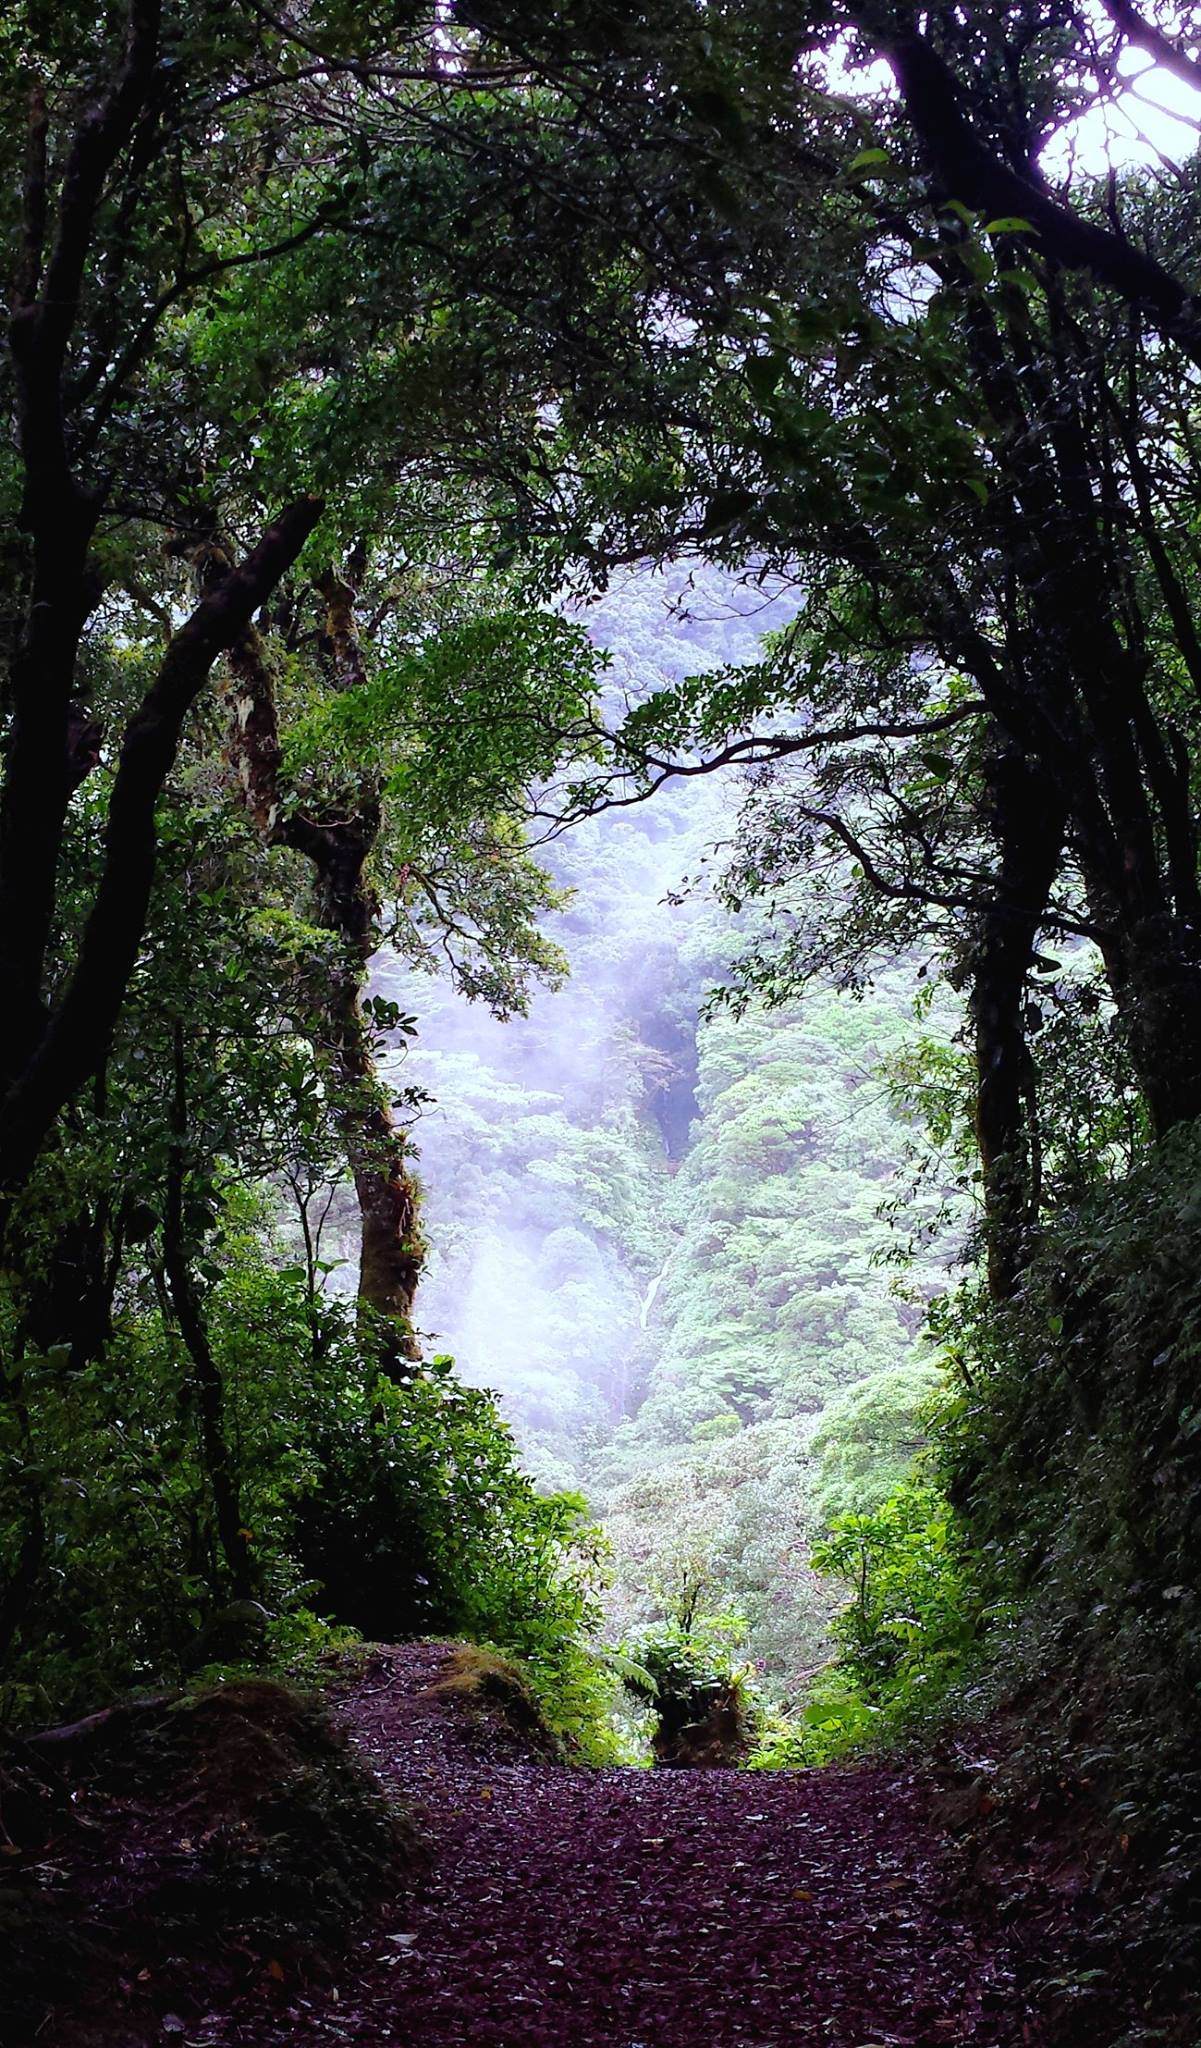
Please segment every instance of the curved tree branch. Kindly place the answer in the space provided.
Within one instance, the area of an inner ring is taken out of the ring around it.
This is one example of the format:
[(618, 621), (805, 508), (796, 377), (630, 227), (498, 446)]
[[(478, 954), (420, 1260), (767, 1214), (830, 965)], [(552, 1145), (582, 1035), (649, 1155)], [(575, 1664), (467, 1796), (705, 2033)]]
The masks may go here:
[(1087, 270), (1130, 302), (1147, 308), (1162, 333), (1176, 341), (1193, 362), (1201, 366), (1201, 304), (1167, 269), (1121, 234), (1084, 219), (1005, 163), (974, 131), (952, 70), (907, 14), (888, 19), (874, 6), (853, 8), (856, 20), (892, 67), (905, 109), (927, 158), (949, 195), (993, 216), (1027, 219), (1038, 235), (1041, 251), (1069, 269)]
[(231, 647), (296, 559), (323, 510), (321, 500), (309, 496), (292, 504), (264, 534), (255, 550), (203, 599), (168, 645), (156, 679), (126, 727), (108, 817), (104, 866), (71, 980), (31, 1059), (11, 1086), (0, 1110), (0, 1188), (10, 1194), (25, 1183), (62, 1108), (105, 1057), (136, 960), (146, 921), (156, 862), (155, 813), (158, 799), (175, 760), (184, 722), (218, 655)]

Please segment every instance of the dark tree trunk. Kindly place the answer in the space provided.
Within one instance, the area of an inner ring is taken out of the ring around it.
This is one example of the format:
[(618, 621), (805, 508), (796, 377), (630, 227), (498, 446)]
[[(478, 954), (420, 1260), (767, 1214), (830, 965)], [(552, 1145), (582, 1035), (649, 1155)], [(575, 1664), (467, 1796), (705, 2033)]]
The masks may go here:
[[(303, 854), (313, 867), (320, 922), (340, 940), (340, 958), (332, 973), (323, 1014), (315, 1023), (313, 1045), (334, 1079), (336, 1112), (356, 1193), (361, 1233), (359, 1299), (382, 1320), (372, 1341), (385, 1371), (401, 1375), (419, 1352), (413, 1328), (413, 1304), (423, 1261), (418, 1191), (410, 1169), (411, 1151), (377, 1074), (372, 1039), (361, 1007), (369, 963), (379, 944), (379, 906), (366, 870), (380, 830), (380, 798), (374, 780), (364, 777), (336, 818), (327, 820), (281, 809), (281, 750), (271, 673), (261, 637), (251, 626), (229, 656), (231, 723), (228, 753), (255, 826), (269, 843), (286, 844)], [(350, 688), (363, 678), (362, 656), (354, 626), (352, 586), (330, 571), (317, 586), (327, 605), (325, 646), (334, 688)]]
[(226, 1430), (224, 1381), (213, 1353), (191, 1266), (184, 1225), (187, 1127), (187, 1080), (183, 1025), (176, 1021), (173, 1034), (173, 1092), (171, 1108), (172, 1139), (167, 1170), (163, 1233), (163, 1263), (171, 1305), (192, 1365), (204, 1463), (213, 1499), (218, 1539), (235, 1599), (249, 1599), (255, 1588), (255, 1575), (241, 1510), (237, 1477)]
[(1123, 924), (1102, 944), (1107, 974), (1154, 1133), (1161, 1137), (1179, 1124), (1201, 1118), (1201, 958), (1197, 949), (1201, 935), (1182, 926), (1179, 920), (1167, 916), (1131, 925)]
[(43, 970), (56, 902), (57, 868), (67, 804), (78, 777), (77, 736), (88, 723), (86, 712), (72, 703), (79, 639), (100, 592), (88, 557), (103, 493), (85, 488), (72, 466), (63, 382), (96, 220), (110, 171), (133, 132), (152, 90), (159, 44), (161, 0), (129, 0), (124, 54), (108, 89), (85, 109), (64, 153), (58, 202), (51, 222), (47, 103), (41, 86), (31, 95), (21, 207), (22, 244), (8, 329), (22, 485), (20, 523), (31, 543), (31, 589), (10, 681), (12, 716), (0, 810), (0, 971), (5, 995), (0, 1017), (0, 1090), (9, 1087), (34, 1054), (43, 1033)]
[[(1123, 544), (1127, 502), (1079, 395), (1097, 384), (1098, 366), (1070, 355), (1076, 340), (1053, 291), (1048, 301), (1053, 345), (1043, 357), (1015, 364), (994, 316), (978, 302), (969, 303), (964, 319), (975, 368), (994, 416), (1004, 429), (994, 449), (1008, 488), (994, 493), (997, 539), (1014, 576), (1006, 621), (1006, 668), (976, 669), (983, 696), (1013, 745), (1041, 767), (1044, 804), (1055, 806), (1080, 869), (1112, 993), (1156, 1133), (1201, 1115), (1201, 893), (1187, 745), (1148, 690), (1147, 634)], [(1177, 631), (1185, 620), (1175, 591)]]
[(128, 0), (123, 53), (107, 87), (86, 105), (58, 160), (57, 196), (53, 199), (46, 99), (40, 87), (31, 96), (21, 206), (21, 240), (8, 333), (22, 489), (20, 523), (29, 540), (29, 593), (9, 682), (11, 721), (0, 801), (0, 970), (5, 994), (0, 1016), (0, 1202), (11, 1205), (72, 1094), (103, 1064), (140, 944), (155, 869), (155, 804), (175, 757), (184, 720), (218, 655), (229, 646), (295, 559), (322, 508), (314, 499), (290, 507), (249, 556), (170, 639), (156, 680), (125, 730), (108, 818), (104, 867), (73, 975), (54, 1014), (47, 1012), (46, 955), (55, 916), (63, 829), (71, 794), (96, 757), (97, 733), (86, 707), (74, 698), (79, 640), (101, 592), (91, 548), (107, 485), (78, 473), (77, 391), (69, 387), (70, 356), (89, 264), (94, 259), (97, 221), (114, 167), (127, 149), (157, 90), (162, 0)]
[[(289, 507), (219, 589), (206, 596), (167, 646), (157, 677), (125, 729), (109, 808), (101, 878), (84, 928), (76, 965), (57, 1009), (46, 1021), (31, 1055), (12, 1080), (0, 1104), (0, 1190), (10, 1197), (25, 1183), (61, 1111), (82, 1084), (103, 1065), (134, 967), (145, 926), (156, 862), (155, 808), (176, 756), (185, 720), (217, 659), (245, 630), (251, 617), (293, 563), (321, 513), (320, 500), (304, 499)], [(7, 781), (18, 772), (10, 760)]]
[(374, 917), (370, 918), (365, 939), (355, 939), (371, 902), (360, 868), (345, 873), (341, 889), (324, 888), (326, 923), (344, 940), (345, 964), (330, 990), (329, 1016), (339, 1088), (339, 1117), (356, 1191), (361, 1225), (359, 1300), (388, 1321), (394, 1333), (384, 1344), (384, 1364), (391, 1371), (419, 1354), (412, 1326), (413, 1306), (423, 1260), (418, 1194), (409, 1167), (410, 1154), (407, 1141), (397, 1127), (376, 1070), (374, 1051), (361, 1007), (361, 996), (373, 943)]
[(1015, 216), (1031, 222), (1039, 236), (1038, 247), (1048, 258), (1070, 270), (1086, 270), (1133, 305), (1146, 307), (1163, 335), (1172, 337), (1195, 364), (1201, 364), (1201, 313), (1195, 293), (1157, 262), (1141, 243), (1120, 230), (1085, 219), (1054, 198), (1036, 171), (1026, 174), (1014, 167), (1027, 155), (1023, 134), (1011, 135), (1013, 157), (983, 123), (975, 126), (958, 80), (929, 37), (919, 31), (917, 10), (858, 3), (851, 7), (852, 18), (892, 68), (909, 121), (932, 174), (947, 196), (993, 217)]
[(9, 678), (13, 709), (0, 805), (0, 976), (6, 995), (0, 1010), (0, 1085), (11, 1083), (35, 1050), (44, 1025), (43, 971), (55, 904), (58, 862), (68, 802), (78, 777), (72, 774), (72, 697), (79, 640), (95, 596), (88, 588), (87, 557), (92, 523), (66, 491), (63, 528), (53, 549), (42, 541), (35, 548), (35, 566), (24, 636)]
[(1062, 854), (1064, 819), (1063, 804), (1038, 766), (1015, 749), (1007, 749), (986, 763), (992, 828), (1002, 856), (995, 897), (980, 917), (972, 957), (972, 1011), (977, 1077), (976, 1130), (984, 1176), (988, 1284), (995, 1299), (1011, 1297), (1034, 1247), (1038, 1212), (1036, 1107), (1032, 1085), (1032, 1064), (1024, 1029), (1026, 986), (1037, 938)]

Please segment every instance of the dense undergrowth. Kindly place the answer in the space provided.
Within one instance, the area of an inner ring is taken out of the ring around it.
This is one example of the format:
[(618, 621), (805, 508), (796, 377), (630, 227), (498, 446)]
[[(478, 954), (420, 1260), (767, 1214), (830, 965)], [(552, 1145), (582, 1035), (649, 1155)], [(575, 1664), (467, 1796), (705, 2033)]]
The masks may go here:
[(415, 1366), (397, 1384), (364, 1366), (363, 1318), (342, 1302), (315, 1299), (292, 1268), (270, 1262), (233, 1223), (215, 1245), (207, 1303), (214, 1350), (225, 1377), (228, 1421), (254, 1568), (254, 1606), (232, 1630), (225, 1618), (230, 1586), (215, 1546), (210, 1491), (192, 1396), (172, 1329), (153, 1308), (128, 1304), (101, 1359), (75, 1371), (65, 1350), (24, 1362), (24, 1414), (2, 1413), (9, 1486), (0, 1498), (0, 1538), (18, 1554), (26, 1499), (19, 1477), (54, 1471), (43, 1509), (49, 1569), (35, 1620), (10, 1653), (0, 1703), (7, 1724), (36, 1725), (102, 1706), (133, 1687), (178, 1682), (207, 1665), (235, 1665), (248, 1655), (280, 1666), (335, 1639), (339, 1630), (386, 1640), (426, 1634), (461, 1635), (518, 1652), (565, 1733), (595, 1729), (609, 1685), (585, 1647), (596, 1620), (597, 1545), (579, 1497), (541, 1495), (519, 1468), (510, 1434), (488, 1394), (459, 1384), (446, 1358)]
[(1194, 1741), (1201, 1696), (1201, 1620), (1197, 1584), (1201, 1515), (1201, 1413), (1196, 1389), (1201, 1306), (1201, 1151), (1195, 1126), (1164, 1141), (1121, 1182), (1056, 1217), (1011, 1309), (970, 1317), (958, 1341), (958, 1390), (941, 1426), (940, 1458), (949, 1496), (971, 1538), (981, 1599), (1007, 1615), (991, 1660), (1007, 1679), (1041, 1686), (1049, 1728), (1058, 1717), (1086, 1733), (1088, 1774), (1119, 1833), (1141, 1843), (1179, 1903), (1201, 1893), (1201, 1778)]
[[(836, 1655), (787, 1714), (758, 1702), (757, 1765), (815, 1764), (930, 1723), (940, 1712), (1008, 1694), (1059, 1667), (1068, 1641), (1102, 1721), (1092, 1765), (1128, 1835), (1200, 1803), (1189, 1725), (1201, 1685), (1201, 1633), (1195, 1584), (1201, 1420), (1196, 1394), (1201, 1228), (1197, 1134), (1189, 1130), (1163, 1144), (1121, 1183), (1059, 1213), (1011, 1306), (999, 1308), (967, 1293), (940, 1311), (946, 1378), (926, 1417), (932, 1440), (913, 1475), (871, 1509), (833, 1514), (809, 1562), (849, 1596), (832, 1627)], [(460, 1385), (445, 1359), (414, 1370), (403, 1386), (363, 1376), (357, 1319), (339, 1302), (315, 1301), (291, 1269), (271, 1264), (232, 1226), (216, 1256), (209, 1315), (225, 1374), (266, 1628), (258, 1652), (279, 1663), (327, 1642), (330, 1624), (375, 1640), (448, 1633), (518, 1654), (554, 1723), (588, 1755), (620, 1754), (608, 1727), (621, 1667), (595, 1653), (603, 1556), (578, 1496), (540, 1494), (518, 1468), (511, 1438), (488, 1395)], [(129, 1688), (223, 1661), (220, 1640), (204, 1632), (226, 1597), (205, 1518), (206, 1478), (169, 1328), (148, 1312), (125, 1315), (104, 1358), (79, 1374), (53, 1352), (25, 1366), (36, 1418), (33, 1456), (58, 1470), (49, 1547), (64, 1563), (50, 1578), (38, 1639), (9, 1670), (5, 1717), (27, 1725), (102, 1704)], [(706, 1635), (677, 1627), (683, 1661), (754, 1694), (733, 1615)], [(301, 1389), (290, 1362), (302, 1350), (313, 1363)], [(630, 1649), (645, 1668), (647, 1642)]]
[(809, 1766), (878, 1747), (905, 1745), (933, 1771), (945, 1820), (970, 1843), (970, 1867), (995, 1885), (1018, 1867), (1071, 1868), (1094, 1905), (1092, 1944), (1056, 1995), (1090, 1996), (1120, 1946), (1125, 1989), (1135, 1998), (1122, 2041), (1192, 2041), (1201, 1940), (1201, 1782), (1195, 1739), (1201, 1696), (1201, 1621), (1197, 1591), (1201, 1466), (1197, 1370), (1201, 1317), (1201, 1133), (1190, 1127), (1150, 1151), (1125, 1178), (1063, 1209), (1048, 1227), (1014, 1300), (1002, 1308), (967, 1290), (938, 1310), (948, 1372), (928, 1415), (931, 1441), (914, 1471), (873, 1513), (839, 1515), (813, 1553), (814, 1564), (838, 1577), (847, 1598), (832, 1627), (836, 1650), (796, 1716), (760, 1712), (754, 1767)]
[[(1121, 1183), (1089, 1195), (1050, 1224), (1016, 1299), (1003, 1309), (968, 1291), (936, 1310), (946, 1371), (924, 1418), (930, 1441), (910, 1474), (874, 1505), (832, 1514), (809, 1560), (846, 1598), (832, 1625), (833, 1657), (784, 1708), (764, 1695), (743, 1653), (744, 1618), (693, 1607), (608, 1654), (597, 1650), (602, 1553), (577, 1497), (539, 1495), (522, 1472), (490, 1397), (459, 1385), (447, 1360), (411, 1370), (402, 1385), (362, 1376), (356, 1318), (338, 1303), (313, 1304), (290, 1272), (253, 1257), (235, 1232), (210, 1297), (216, 1342), (229, 1342), (228, 1382), (264, 1613), (253, 1654), (279, 1669), (312, 1663), (337, 1638), (452, 1635), (510, 1652), (564, 1754), (600, 1762), (651, 1756), (660, 1763), (750, 1764), (759, 1769), (820, 1765), (872, 1747), (918, 1743), (953, 1775), (962, 1768), (961, 1730), (992, 1754), (987, 1791), (969, 1801), (975, 1837), (1053, 1816), (1063, 1841), (1089, 1841), (1099, 1909), (1120, 1916), (1140, 1965), (1185, 1998), (1181, 1959), (1201, 1952), (1194, 1914), (1201, 1866), (1201, 1781), (1193, 1749), (1201, 1654), (1195, 1583), (1201, 1437), (1194, 1383), (1201, 1316), (1201, 1142), (1191, 1129), (1150, 1152)], [(9, 1685), (7, 1715), (29, 1724), (204, 1665), (227, 1681), (239, 1665), (221, 1645), (224, 1585), (196, 1539), (206, 1480), (182, 1412), (163, 1399), (172, 1363), (163, 1329), (146, 1316), (125, 1322), (103, 1367), (73, 1378), (48, 1357), (37, 1410), (45, 1455), (66, 1473), (55, 1537), (62, 1556), (88, 1555), (89, 1574), (61, 1575), (46, 1611), (47, 1634)], [(135, 1346), (145, 1405), (98, 1429), (119, 1383), (121, 1344)], [(281, 1360), (289, 1337), (318, 1359), (299, 1416)], [(623, 1680), (654, 1721), (614, 1714)], [(157, 1590), (175, 1576), (187, 1603), (167, 1604)]]
[(1201, 1413), (1196, 1388), (1201, 1319), (1201, 1136), (1191, 1128), (1162, 1143), (1123, 1180), (1055, 1217), (1014, 1301), (1002, 1307), (968, 1291), (939, 1306), (947, 1379), (927, 1412), (931, 1441), (914, 1471), (873, 1513), (838, 1515), (813, 1554), (818, 1568), (837, 1574), (850, 1594), (834, 1625), (839, 1658), (817, 1687), (811, 1724), (838, 1739), (834, 1712), (823, 1725), (817, 1712), (829, 1699), (849, 1702), (846, 1734), (862, 1735), (870, 1712), (886, 1734), (921, 1721), (967, 1686), (998, 1699), (1055, 1669), (1070, 1638), (1073, 1674), (1088, 1673), (1111, 1726), (1094, 1762), (1112, 1784), (1159, 1783), (1164, 1795), (1201, 1804), (1201, 1774), (1183, 1767), (1201, 1686), (1201, 1629), (1196, 1574), (1201, 1495)]

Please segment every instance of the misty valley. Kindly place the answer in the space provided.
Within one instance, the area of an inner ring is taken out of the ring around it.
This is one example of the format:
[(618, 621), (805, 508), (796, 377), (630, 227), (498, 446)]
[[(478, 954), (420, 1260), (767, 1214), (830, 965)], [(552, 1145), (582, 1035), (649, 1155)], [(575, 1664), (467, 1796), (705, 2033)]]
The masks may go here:
[[(708, 878), (737, 822), (739, 790), (730, 771), (583, 824), (548, 848), (550, 870), (570, 898), (548, 927), (568, 960), (563, 986), (534, 993), (528, 1017), (501, 1021), (387, 957), (375, 962), (375, 985), (422, 1025), (388, 1070), (429, 1093), (415, 1128), (431, 1250), (420, 1292), (419, 1320), (468, 1381), (495, 1389), (537, 1485), (582, 1493), (612, 1547), (605, 1630), (615, 1644), (687, 1614), (775, 1697), (794, 1701), (830, 1653), (826, 1626), (840, 1590), (811, 1570), (808, 1551), (834, 1514), (876, 1509), (904, 1474), (923, 1438), (921, 1410), (938, 1382), (934, 1351), (921, 1337), (925, 1303), (945, 1286), (967, 1225), (961, 1207), (917, 1190), (919, 1137), (888, 1059), (936, 1028), (913, 1017), (919, 959), (898, 963), (871, 993), (816, 984), (791, 1004), (735, 1016), (709, 999), (753, 941), (751, 922), (718, 902)], [(605, 652), (604, 699), (614, 713), (697, 671), (753, 661), (762, 634), (788, 621), (789, 600), (697, 573), (631, 576), (586, 615), (590, 635)], [(898, 1234), (881, 1211), (905, 1184), (904, 1237), (922, 1236), (922, 1255), (899, 1273), (887, 1260)], [(950, 1053), (957, 1015), (947, 1007), (938, 1037)]]

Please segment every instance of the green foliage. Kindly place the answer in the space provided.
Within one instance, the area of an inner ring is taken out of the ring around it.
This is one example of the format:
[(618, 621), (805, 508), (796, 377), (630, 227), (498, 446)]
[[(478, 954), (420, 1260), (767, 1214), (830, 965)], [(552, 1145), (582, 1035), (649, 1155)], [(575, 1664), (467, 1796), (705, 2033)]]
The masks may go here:
[(806, 1693), (803, 1711), (796, 1717), (780, 1710), (768, 1711), (757, 1726), (755, 1745), (748, 1759), (748, 1768), (757, 1770), (806, 1769), (836, 1762), (870, 1745), (885, 1732), (880, 1710), (869, 1702), (853, 1678), (836, 1664), (816, 1676)]
[(697, 1614), (686, 1624), (677, 1617), (639, 1633), (623, 1649), (638, 1673), (646, 1673), (660, 1699), (686, 1698), (699, 1685), (722, 1680), (746, 1680), (746, 1667), (734, 1654), (746, 1642), (746, 1618), (735, 1612)]
[(488, 1394), (460, 1385), (445, 1357), (420, 1370), (402, 1387), (376, 1384), (328, 1417), (316, 1447), (317, 1476), (296, 1509), (296, 1553), (332, 1611), (369, 1639), (387, 1641), (414, 1634), (451, 1634), (517, 1653), (553, 1724), (579, 1744), (602, 1722), (606, 1687), (585, 1646), (600, 1621), (597, 1601), (603, 1554), (579, 1496), (540, 1494), (516, 1464), (512, 1440)]
[[(621, 1649), (629, 1667), (625, 1682), (639, 1699), (649, 1696), (655, 1715), (653, 1746), (656, 1757), (663, 1762), (698, 1761), (701, 1753), (710, 1761), (733, 1761), (747, 1740), (757, 1712), (758, 1698), (750, 1666), (734, 1656), (746, 1635), (746, 1618), (735, 1612), (691, 1614), (683, 1621), (677, 1617), (641, 1632)], [(689, 1744), (708, 1740), (715, 1713), (724, 1713), (728, 1730), (712, 1753), (691, 1751)]]
[(743, 1426), (741, 1419), (737, 1414), (730, 1412), (710, 1417), (694, 1425), (690, 1434), (692, 1442), (701, 1443), (722, 1441), (739, 1434)]
[(840, 1651), (840, 1666), (864, 1700), (879, 1708), (893, 1726), (935, 1705), (960, 1668), (978, 1630), (979, 1606), (962, 1535), (948, 1502), (931, 1485), (916, 1477), (900, 1485), (873, 1514), (841, 1514), (811, 1553), (815, 1569), (833, 1574), (851, 1588), (851, 1599), (834, 1620), (832, 1632)]
[[(933, 1319), (949, 1364), (949, 1387), (928, 1416), (931, 1444), (914, 1475), (868, 1512), (841, 1513), (811, 1551), (811, 1563), (847, 1588), (851, 1597), (832, 1623), (837, 1659), (812, 1685), (800, 1720), (767, 1725), (755, 1759), (762, 1765), (819, 1762), (905, 1730), (956, 1699), (984, 1712), (1018, 1692), (1043, 1698), (1059, 1721), (1047, 1738), (1067, 1771), (1074, 1733), (1104, 1700), (1105, 1736), (1090, 1749), (1090, 1767), (1126, 1832), (1163, 1828), (1177, 1836), (1198, 1795), (1188, 1704), (1201, 1681), (1201, 1636), (1191, 1578), (1201, 1432), (1194, 1391), (1201, 1313), (1198, 1297), (1197, 1132), (1190, 1127), (1162, 1143), (1121, 1182), (1060, 1211), (1013, 1304), (1005, 1309), (967, 1292), (936, 1305)], [(821, 1425), (826, 1460), (839, 1467), (837, 1418)], [(880, 1385), (863, 1402), (867, 1415), (893, 1391)]]
[(606, 1496), (605, 1527), (613, 1547), (613, 1583), (605, 1601), (609, 1632), (629, 1638), (644, 1629), (714, 1611), (738, 1611), (746, 1631), (746, 1653), (763, 1688), (791, 1694), (799, 1674), (821, 1659), (832, 1599), (810, 1566), (808, 1545), (820, 1526), (814, 1503), (815, 1466), (808, 1446), (813, 1424), (804, 1419), (754, 1424), (723, 1441), (678, 1452)]
[[(583, 1723), (596, 1708), (583, 1641), (594, 1628), (598, 1551), (575, 1498), (540, 1496), (516, 1466), (511, 1438), (485, 1394), (458, 1386), (448, 1360), (436, 1360), (401, 1387), (362, 1376), (358, 1321), (343, 1304), (312, 1304), (302, 1269), (283, 1270), (234, 1228), (216, 1253), (207, 1306), (260, 1596), (281, 1617), (272, 1626), (272, 1650), (287, 1659), (325, 1638), (309, 1611), (384, 1639), (415, 1632), (465, 1633), (517, 1651), (559, 1705), (559, 1720)], [(11, 1405), (0, 1412), (0, 1551), (8, 1562), (20, 1553), (30, 1484), (53, 1477), (43, 1497), (52, 1570), (39, 1611), (39, 1633), (9, 1668), (7, 1707), (23, 1716), (59, 1711), (189, 1665), (224, 1592), (186, 1362), (170, 1324), (149, 1304), (124, 1310), (101, 1357), (77, 1371), (64, 1351), (22, 1362), (25, 1425)]]
[(448, 621), (423, 635), (395, 631), (380, 650), (371, 676), (360, 686), (320, 701), (288, 734), (287, 763), (294, 774), (327, 771), (341, 761), (355, 771), (375, 765), (387, 775), (389, 794), (399, 805), (402, 857), (420, 859), (424, 850), (421, 830), (453, 835), (504, 804), (506, 799), (554, 766), (562, 750), (587, 731), (596, 662), (581, 628), (536, 607), (518, 611), (499, 601), (486, 611)]
[(873, 1511), (841, 1513), (811, 1551), (811, 1566), (851, 1594), (829, 1625), (835, 1654), (806, 1687), (800, 1714), (768, 1713), (760, 1730), (750, 1766), (763, 1769), (806, 1767), (831, 1762), (870, 1744), (893, 1739), (936, 1714), (952, 1686), (965, 1680), (985, 1621), (977, 1569), (963, 1529), (937, 1485), (920, 1469), (884, 1497)]
[[(1118, 1766), (1117, 1724), (1131, 1731), (1143, 1715), (1157, 1727), (1157, 1750), (1143, 1759), (1151, 1777), (1180, 1769), (1184, 1729), (1201, 1675), (1201, 1638), (1196, 1591), (1197, 1502), (1201, 1497), (1201, 1428), (1195, 1385), (1201, 1323), (1197, 1129), (1187, 1126), (1161, 1143), (1115, 1187), (1102, 1188), (1056, 1218), (1012, 1308), (999, 1312), (970, 1297), (948, 1307), (946, 1337), (958, 1368), (956, 1396), (939, 1428), (939, 1458), (950, 1492), (973, 1535), (991, 1598), (1021, 1601), (1031, 1616), (1022, 1660), (1055, 1673), (1067, 1652), (1113, 1702), (1115, 1772), (1134, 1772), (1134, 1750)], [(1182, 1795), (1192, 1773), (1188, 1765), (1176, 1792)]]
[(813, 990), (803, 1002), (768, 1017), (759, 1008), (736, 1020), (721, 1013), (702, 1022), (698, 1033), (697, 1137), (672, 1192), (679, 1237), (656, 1306), (663, 1333), (659, 1356), (637, 1431), (649, 1439), (672, 1440), (712, 1417), (731, 1412), (746, 1421), (818, 1410), (841, 1386), (906, 1357), (914, 1323), (872, 1263), (885, 1234), (875, 1213), (902, 1143), (876, 1069), (881, 1050), (903, 1027), (899, 1006), (886, 999), (843, 1006), (828, 992)]
[(934, 1365), (913, 1360), (885, 1370), (847, 1389), (826, 1407), (812, 1441), (813, 1454), (819, 1463), (814, 1502), (824, 1523), (843, 1515), (870, 1513), (882, 1506), (928, 1441), (923, 1417), (942, 1381)]

